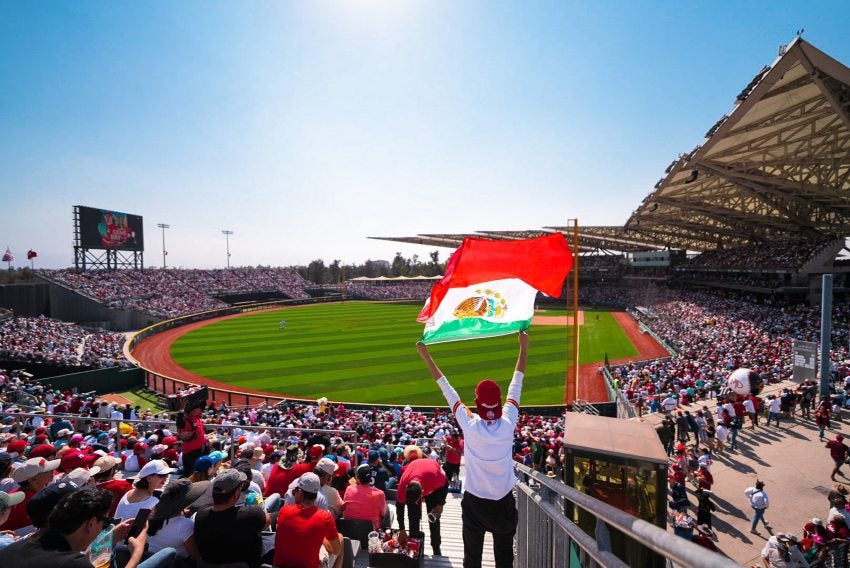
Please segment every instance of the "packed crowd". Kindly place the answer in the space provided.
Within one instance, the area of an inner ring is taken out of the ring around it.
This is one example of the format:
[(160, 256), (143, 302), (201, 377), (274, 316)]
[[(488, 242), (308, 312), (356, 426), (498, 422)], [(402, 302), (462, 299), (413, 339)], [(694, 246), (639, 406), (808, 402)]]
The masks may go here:
[(690, 269), (702, 267), (709, 268), (748, 268), (771, 269), (795, 269), (801, 267), (806, 262), (825, 248), (833, 243), (834, 239), (827, 237), (816, 239), (810, 239), (798, 238), (774, 240), (769, 243), (748, 245), (740, 247), (719, 249), (706, 251), (688, 261), (685, 266)]
[(433, 281), (427, 281), (423, 282), (412, 282), (393, 284), (372, 284), (350, 283), (345, 285), (346, 294), (351, 297), (373, 300), (402, 299), (423, 301), (427, 298), (434, 283)]
[(123, 354), (122, 348), (125, 339), (123, 334), (85, 328), (40, 316), (31, 318), (23, 317), (10, 318), (0, 322), (0, 358), (28, 363), (54, 365), (68, 367), (108, 367), (129, 365)]
[(160, 317), (174, 317), (191, 313), (225, 307), (228, 305), (215, 296), (253, 292), (277, 292), (292, 298), (308, 298), (303, 288), (306, 283), (295, 270), (286, 268), (235, 268), (225, 270), (173, 269), (156, 269), (76, 272), (72, 270), (38, 270), (38, 275), (69, 287), (110, 307), (122, 309), (133, 309)]
[[(447, 487), (458, 485), (464, 437), (447, 413), (437, 410), (431, 415), (404, 408), (350, 410), (322, 399), (313, 404), (291, 403), (265, 408), (231, 408), (216, 403), (178, 413), (176, 422), (160, 423), (150, 411), (111, 404), (89, 396), (53, 390), (23, 377), (0, 374), (3, 400), (16, 390), (25, 390), (38, 401), (38, 412), (16, 417), (14, 404), (4, 403), (0, 410), (5, 411), (0, 442), (0, 530), (8, 531), (0, 542), (0, 562), (20, 562), (20, 554), (42, 554), (55, 549), (59, 536), (72, 543), (76, 533), (58, 520), (67, 506), (87, 512), (78, 518), (82, 523), (89, 515), (106, 519), (94, 528), (108, 530), (109, 521), (117, 517), (115, 533), (124, 536), (140, 509), (153, 509), (146, 534), (127, 546), (132, 563), (147, 557), (145, 566), (191, 566), (199, 560), (209, 563), (246, 562), (254, 568), (265, 562), (278, 566), (317, 565), (305, 556), (339, 566), (341, 541), (333, 522), (337, 518), (371, 521), (373, 529), (388, 527), (393, 515), (386, 502), (391, 490), (405, 487), (405, 472), (416, 459), (438, 462)], [(514, 446), (516, 458), (556, 476), (561, 431), (556, 417), (522, 416)], [(286, 505), (305, 502), (327, 512), (321, 531)], [(98, 501), (97, 515), (86, 508), (91, 500)], [(94, 556), (103, 551), (89, 547), (89, 559), (97, 565)], [(439, 540), (434, 541), (432, 529), (432, 549), (439, 555)], [(53, 419), (41, 416), (41, 410), (59, 416)]]

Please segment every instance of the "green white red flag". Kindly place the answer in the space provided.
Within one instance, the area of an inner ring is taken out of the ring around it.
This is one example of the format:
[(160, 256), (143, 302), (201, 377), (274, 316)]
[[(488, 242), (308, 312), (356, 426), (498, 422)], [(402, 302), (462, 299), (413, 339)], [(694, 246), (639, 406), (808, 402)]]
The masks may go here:
[(509, 241), (499, 241), (477, 238), (466, 238), (450, 259), (444, 277), (433, 286), (430, 296), (416, 320), (426, 324), (421, 341), (427, 344), (499, 336), (526, 330), (530, 326), (533, 315), (535, 299), (538, 291), (550, 296), (560, 296), (564, 280), (572, 267), (573, 257), (565, 238), (560, 232), (533, 239)]

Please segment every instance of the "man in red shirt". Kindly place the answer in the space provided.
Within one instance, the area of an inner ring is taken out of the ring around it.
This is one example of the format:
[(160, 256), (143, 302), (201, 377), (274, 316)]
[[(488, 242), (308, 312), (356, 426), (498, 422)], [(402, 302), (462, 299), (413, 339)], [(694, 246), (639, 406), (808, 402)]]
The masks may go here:
[(203, 453), (207, 443), (203, 419), (201, 417), (203, 410), (203, 402), (194, 401), (186, 404), (185, 415), (179, 412), (177, 418), (178, 436), (182, 442), (182, 455), (183, 469), (187, 477), (194, 469), (194, 463)]
[(461, 461), (464, 448), (463, 433), (459, 432), (457, 437), (446, 435), (443, 442), (446, 444), (445, 457), (443, 468), (450, 485), (453, 482), (454, 478), (459, 476)]
[[(827, 440), (825, 447), (830, 450), (830, 455), (834, 462), (834, 467), (831, 474), (831, 480), (836, 481), (835, 476), (839, 473), (840, 467), (844, 464), (850, 450), (843, 442), (843, 436), (839, 433), (834, 440)], [(843, 472), (841, 475), (844, 476)]]
[(316, 474), (310, 472), (301, 475), (294, 490), (295, 504), (283, 506), (278, 513), (277, 528), (275, 539), (274, 566), (285, 568), (319, 568), (322, 558), (326, 553), (329, 557), (329, 563), (338, 568), (342, 566), (342, 536), (337, 532), (335, 522), (331, 514), (316, 507), (315, 501), (320, 488), (320, 480)]
[(429, 459), (416, 459), (406, 466), (401, 476), (397, 489), (397, 500), (396, 505), (399, 528), (399, 541), (405, 543), (407, 539), (407, 533), (405, 529), (405, 509), (407, 505), (410, 528), (411, 533), (420, 533), (420, 525), (422, 513), (421, 505), (424, 498), (429, 519), (432, 554), (436, 556), (441, 556), (440, 547), (441, 543), (440, 524), (439, 520), (445, 503), (448, 490), (448, 481), (445, 474), (437, 461)]
[(13, 507), (8, 519), (2, 526), (2, 530), (9, 530), (14, 531), (31, 525), (32, 521), (27, 513), (26, 507), (33, 496), (46, 487), (53, 478), (54, 472), (60, 465), (60, 460), (47, 461), (43, 458), (31, 458), (12, 472), (12, 479), (19, 484), (20, 488), (11, 493), (21, 492), (25, 494), (24, 500)]
[(291, 483), (305, 473), (313, 471), (313, 466), (308, 463), (303, 463), (299, 462), (300, 452), (298, 447), (295, 443), (287, 447), (285, 455), (269, 471), (269, 475), (264, 488), (263, 494), (264, 498), (276, 493), (282, 496), (286, 494)]
[(101, 470), (95, 476), (96, 484), (100, 487), (106, 489), (111, 492), (114, 496), (113, 502), (110, 508), (108, 515), (113, 516), (121, 499), (125, 493), (132, 489), (132, 484), (128, 481), (124, 479), (115, 479), (114, 476), (117, 466), (121, 461), (111, 456), (104, 456), (97, 459), (93, 465)]

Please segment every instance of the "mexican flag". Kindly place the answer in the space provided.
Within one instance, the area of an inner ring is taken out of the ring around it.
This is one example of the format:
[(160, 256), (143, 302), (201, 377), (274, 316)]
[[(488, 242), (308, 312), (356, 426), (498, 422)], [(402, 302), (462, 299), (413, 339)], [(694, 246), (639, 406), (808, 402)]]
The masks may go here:
[(477, 238), (465, 238), (463, 243), (453, 254), (447, 266), (445, 276), (433, 286), (430, 296), (416, 320), (426, 324), (421, 342), (427, 344), (498, 336), (526, 330), (531, 324), (536, 296), (539, 291), (551, 296), (560, 296), (564, 280), (572, 267), (572, 254), (562, 233), (532, 239), (509, 241), (499, 241)]

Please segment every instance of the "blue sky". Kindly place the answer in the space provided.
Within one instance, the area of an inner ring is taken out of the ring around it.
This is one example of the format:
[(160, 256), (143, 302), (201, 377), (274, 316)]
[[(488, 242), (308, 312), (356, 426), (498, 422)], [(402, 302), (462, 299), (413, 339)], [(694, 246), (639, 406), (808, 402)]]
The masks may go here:
[(161, 235), (155, 223), (167, 223), (168, 265), (207, 268), (225, 265), (224, 229), (230, 229), (233, 265), (298, 265), (316, 258), (349, 262), (392, 258), (395, 251), (427, 257), (432, 248), (368, 240), (366, 236), (407, 236), (419, 233), (530, 229), (563, 224), (575, 216), (584, 225), (623, 224), (679, 152), (691, 150), (715, 121), (732, 107), (735, 96), (801, 27), (807, 42), (850, 65), (850, 6), (845, 2), (503, 2), (489, 1), (97, 2), (0, 2), (0, 194), (3, 211), (0, 248), (10, 247), (21, 262), (30, 247), (39, 252), (38, 267), (60, 267), (72, 264), (72, 205), (88, 205), (139, 214), (145, 218), (146, 265), (161, 266)]

